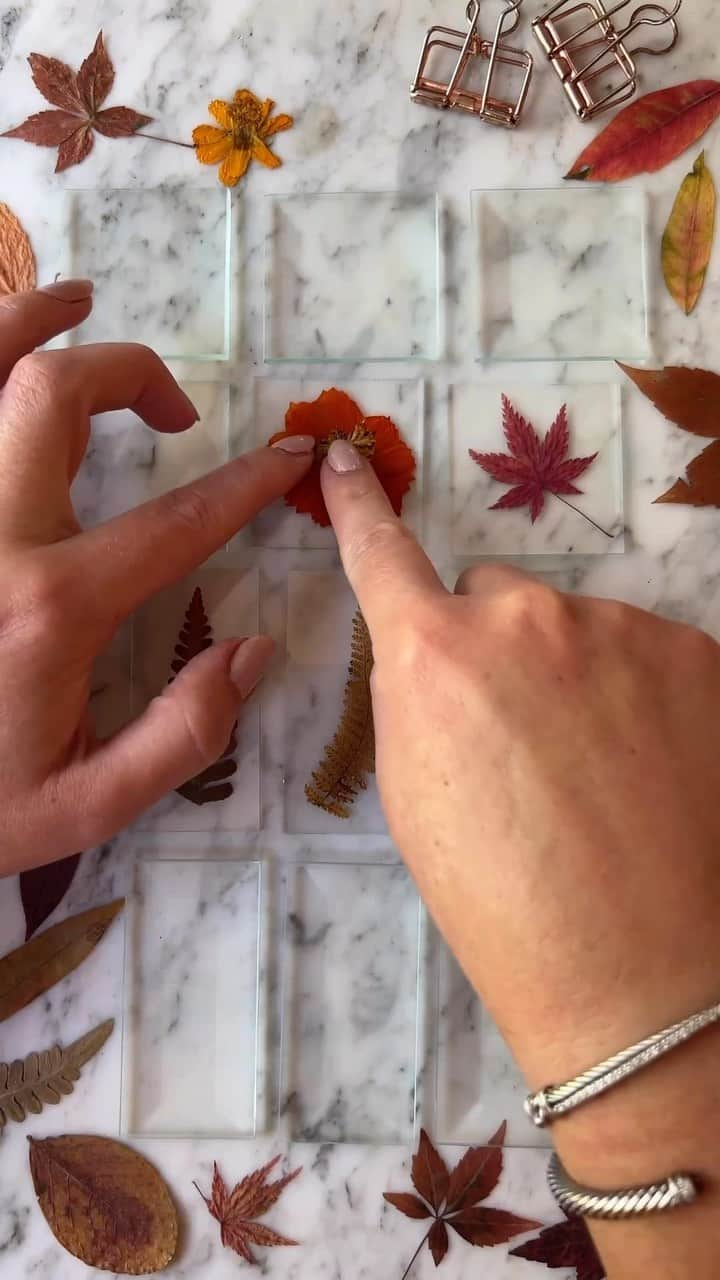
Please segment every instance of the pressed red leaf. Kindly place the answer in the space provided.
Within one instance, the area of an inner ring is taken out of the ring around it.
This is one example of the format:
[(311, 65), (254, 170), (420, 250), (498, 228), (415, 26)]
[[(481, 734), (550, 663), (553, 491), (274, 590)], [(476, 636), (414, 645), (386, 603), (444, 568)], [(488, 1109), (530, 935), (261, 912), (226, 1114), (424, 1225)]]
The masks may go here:
[(720, 375), (704, 369), (672, 366), (658, 370), (638, 369), (619, 363), (620, 368), (667, 419), (687, 432), (701, 437), (720, 438)]
[(499, 1181), (503, 1166), (503, 1145), (506, 1133), (506, 1123), (504, 1122), (485, 1147), (473, 1147), (467, 1150), (452, 1172), (450, 1178), (447, 1199), (448, 1212), (471, 1207), (489, 1196)]
[(294, 1246), (297, 1242), (282, 1235), (273, 1229), (256, 1221), (275, 1204), (285, 1187), (301, 1173), (301, 1167), (272, 1182), (267, 1182), (268, 1175), (282, 1157), (278, 1156), (248, 1175), (229, 1192), (216, 1163), (214, 1168), (211, 1192), (209, 1198), (194, 1184), (211, 1214), (221, 1225), (221, 1243), (252, 1264), (258, 1261), (251, 1248), (252, 1244), (266, 1247), (283, 1245)]
[(78, 88), (76, 75), (70, 66), (58, 59), (31, 52), (28, 59), (33, 80), (41, 95), (56, 108), (76, 114), (82, 111), (82, 103)]
[(75, 875), (82, 854), (78, 853), (47, 865), (34, 868), (20, 873), (20, 892), (26, 925), (25, 939), (28, 940), (53, 912), (63, 899)]
[(476, 1207), (464, 1210), (460, 1215), (446, 1219), (447, 1223), (467, 1242), (475, 1246), (494, 1246), (505, 1242), (517, 1235), (537, 1228), (542, 1225), (534, 1220), (527, 1220), (500, 1209)]
[(418, 1220), (426, 1219), (432, 1216), (430, 1209), (420, 1198), (410, 1193), (397, 1193), (385, 1192), (384, 1199), (391, 1205), (410, 1218)]
[(59, 144), (55, 172), (62, 172), (75, 165), (80, 163), (90, 154), (94, 146), (94, 136), (90, 125), (81, 125), (69, 137)]
[(34, 143), (35, 145), (52, 147), (59, 146), (79, 128), (79, 119), (77, 115), (64, 111), (43, 111), (30, 116), (24, 123), (0, 135), (9, 138), (16, 138)]
[(450, 1175), (446, 1163), (431, 1141), (426, 1131), (422, 1128), (418, 1148), (412, 1162), (411, 1177), (413, 1184), (420, 1195), (429, 1203), (436, 1213), (440, 1212), (446, 1201)]
[(542, 1263), (549, 1269), (575, 1269), (577, 1280), (606, 1280), (606, 1272), (585, 1222), (582, 1218), (574, 1217), (545, 1228), (538, 1236), (510, 1251), (510, 1255), (533, 1262)]
[(720, 507), (720, 440), (713, 442), (697, 457), (690, 462), (686, 470), (686, 476), (679, 478), (671, 488), (654, 501), (657, 503), (671, 503), (689, 505), (697, 507), (713, 506)]
[(93, 49), (83, 62), (77, 75), (77, 85), (80, 97), (90, 115), (94, 115), (106, 99), (114, 83), (115, 71), (106, 49), (102, 31), (98, 35)]
[(617, 182), (644, 172), (654, 172), (663, 168), (699, 139), (720, 114), (720, 81), (705, 79), (688, 82), (644, 95), (622, 110), (598, 136), (583, 151), (566, 176), (570, 179), (599, 182)]
[(151, 117), (141, 114), (130, 108), (120, 106), (102, 110), (94, 117), (93, 124), (95, 131), (107, 137), (116, 138), (129, 136), (147, 124), (151, 122)]
[(436, 1267), (440, 1265), (447, 1253), (449, 1246), (449, 1236), (444, 1221), (440, 1220), (436, 1220), (431, 1229), (428, 1238), (428, 1245)]

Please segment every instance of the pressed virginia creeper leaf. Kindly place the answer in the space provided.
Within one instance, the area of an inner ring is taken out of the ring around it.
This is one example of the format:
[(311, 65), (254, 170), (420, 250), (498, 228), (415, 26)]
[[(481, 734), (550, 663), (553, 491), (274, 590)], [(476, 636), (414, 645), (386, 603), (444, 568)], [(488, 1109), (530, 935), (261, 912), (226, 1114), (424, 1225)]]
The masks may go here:
[(685, 177), (675, 201), (662, 241), (662, 262), (664, 279), (669, 292), (680, 308), (688, 315), (694, 310), (702, 292), (711, 254), (715, 227), (716, 195), (713, 179), (705, 163), (704, 151), (695, 163), (693, 170)]
[(26, 922), (26, 940), (30, 938), (52, 913), (64, 897), (75, 875), (81, 855), (79, 853), (46, 865), (22, 872), (19, 877), (21, 898)]
[(353, 629), (348, 679), (345, 687), (341, 720), (333, 740), (326, 746), (324, 758), (313, 773), (311, 782), (305, 786), (305, 794), (310, 803), (339, 818), (347, 819), (359, 791), (367, 789), (367, 775), (375, 773), (375, 737), (370, 682), (373, 665), (372, 642), (362, 614), (358, 610), (353, 620)]
[(606, 1273), (584, 1219), (579, 1217), (574, 1217), (545, 1228), (538, 1236), (510, 1251), (510, 1255), (543, 1264), (550, 1269), (575, 1268), (576, 1280), (605, 1280)]
[(0, 295), (24, 292), (34, 289), (37, 282), (35, 257), (27, 234), (16, 216), (6, 204), (0, 202)]
[(91, 909), (62, 921), (0, 959), (0, 1021), (5, 1020), (74, 970), (92, 952), (124, 905), (124, 898), (109, 904)]
[(704, 369), (671, 366), (659, 370), (637, 369), (620, 363), (619, 367), (667, 419), (687, 432), (701, 437), (720, 438), (720, 375)]
[(663, 168), (699, 139), (720, 114), (720, 80), (697, 80), (643, 95), (621, 111), (581, 154), (569, 172), (566, 178), (598, 182), (613, 182), (623, 180), (643, 172), (654, 172)]
[[(227, 746), (219, 759), (189, 781), (177, 788), (178, 794), (198, 806), (228, 799), (233, 793), (233, 785), (229, 780), (237, 771), (237, 763), (233, 756), (237, 748), (236, 724), (233, 729)], [(212, 628), (205, 609), (202, 593), (199, 587), (194, 590), (175, 649), (175, 657), (170, 665), (175, 676), (196, 656), (213, 645)]]
[(94, 131), (109, 137), (130, 136), (152, 119), (124, 106), (100, 110), (114, 83), (114, 69), (100, 31), (93, 48), (77, 74), (66, 64), (57, 59), (34, 53), (28, 59), (35, 85), (43, 96), (55, 109), (34, 114), (21, 124), (0, 136), (25, 140), (40, 146), (58, 147), (56, 173), (82, 162), (94, 147)]
[(58, 1104), (64, 1096), (73, 1092), (74, 1084), (80, 1077), (82, 1066), (100, 1051), (114, 1028), (114, 1020), (110, 1019), (96, 1027), (84, 1036), (65, 1048), (56, 1045), (51, 1049), (27, 1055), (25, 1059), (0, 1064), (0, 1131), (8, 1121), (23, 1122), (27, 1113), (40, 1114), (44, 1106)]
[(53, 1233), (63, 1247), (90, 1266), (131, 1276), (161, 1271), (170, 1263), (176, 1251), (178, 1235), (177, 1214), (163, 1179), (143, 1156), (117, 1141), (102, 1137), (70, 1135), (38, 1141), (30, 1137), (30, 1167), (38, 1202)]
[(452, 1172), (426, 1132), (422, 1129), (418, 1149), (412, 1161), (411, 1180), (418, 1194), (385, 1192), (384, 1199), (408, 1217), (414, 1219), (434, 1218), (403, 1276), (405, 1280), (422, 1246), (426, 1241), (437, 1267), (443, 1260), (449, 1247), (448, 1228), (452, 1229), (470, 1244), (477, 1246), (493, 1246), (539, 1226), (537, 1222), (517, 1217), (504, 1210), (479, 1206), (495, 1188), (501, 1176), (503, 1164), (503, 1144), (507, 1127), (504, 1122), (485, 1148), (469, 1148)]
[(298, 1168), (272, 1182), (268, 1182), (268, 1176), (282, 1158), (278, 1156), (247, 1176), (229, 1191), (215, 1162), (211, 1195), (207, 1198), (194, 1183), (212, 1215), (221, 1224), (221, 1243), (252, 1264), (258, 1261), (250, 1246), (294, 1246), (298, 1242), (281, 1235), (255, 1219), (263, 1216), (276, 1203), (286, 1186), (300, 1174), (302, 1169)]

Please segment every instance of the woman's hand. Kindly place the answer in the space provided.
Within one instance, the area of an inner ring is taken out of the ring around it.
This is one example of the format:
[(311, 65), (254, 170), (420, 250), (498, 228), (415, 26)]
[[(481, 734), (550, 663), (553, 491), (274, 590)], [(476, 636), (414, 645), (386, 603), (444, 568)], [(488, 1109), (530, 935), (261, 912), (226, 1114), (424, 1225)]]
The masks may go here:
[(221, 754), (241, 705), (259, 679), (274, 647), (268, 637), (230, 640), (212, 647), (194, 660), (140, 718), (105, 743), (95, 740), (88, 708), (91, 668), (121, 622), (149, 597), (205, 561), (262, 508), (295, 484), (310, 463), (313, 441), (298, 436), (283, 449), (258, 449), (199, 480), (85, 533), (79, 529), (68, 491), (86, 450), (92, 414), (129, 407), (156, 431), (186, 431), (198, 419), (194, 408), (157, 355), (138, 345), (104, 345), (35, 353), (35, 348), (85, 320), (92, 307), (90, 283), (69, 280), (39, 291), (0, 299), (0, 760), (2, 764), (0, 876), (92, 846), (116, 833), (162, 796), (204, 768)]

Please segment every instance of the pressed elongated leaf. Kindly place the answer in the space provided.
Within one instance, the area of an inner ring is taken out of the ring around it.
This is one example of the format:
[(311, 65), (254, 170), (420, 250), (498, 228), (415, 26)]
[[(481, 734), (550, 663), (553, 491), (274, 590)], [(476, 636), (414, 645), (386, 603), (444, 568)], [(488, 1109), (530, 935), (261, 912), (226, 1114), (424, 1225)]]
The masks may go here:
[(688, 315), (693, 311), (702, 293), (713, 244), (716, 210), (716, 194), (713, 179), (706, 165), (704, 151), (683, 182), (676, 198), (662, 241), (662, 262), (664, 279), (669, 292), (680, 308)]
[(35, 257), (27, 234), (16, 216), (7, 204), (0, 203), (0, 295), (22, 292), (34, 289), (37, 282)]
[(655, 500), (658, 503), (673, 503), (700, 507), (711, 506), (720, 507), (720, 440), (713, 442), (697, 457), (690, 462), (686, 470), (686, 476), (679, 478), (671, 488)]
[(524, 1219), (504, 1210), (475, 1207), (464, 1211), (460, 1214), (448, 1220), (448, 1224), (464, 1239), (471, 1245), (489, 1247), (505, 1242), (516, 1236), (537, 1228), (538, 1221)]
[(347, 819), (359, 791), (367, 789), (367, 775), (375, 772), (375, 738), (370, 681), (373, 665), (372, 642), (362, 614), (358, 611), (353, 620), (353, 631), (348, 679), (345, 687), (341, 719), (333, 740), (326, 746), (324, 758), (313, 773), (311, 781), (305, 787), (306, 798), (312, 804), (339, 818)]
[(114, 1028), (114, 1020), (110, 1019), (101, 1024), (66, 1048), (56, 1045), (46, 1051), (29, 1053), (24, 1060), (16, 1060), (10, 1063), (0, 1063), (0, 1131), (8, 1121), (22, 1122), (28, 1113), (39, 1114), (45, 1105), (56, 1105), (64, 1096), (73, 1092), (75, 1082), (79, 1079), (82, 1066), (100, 1051)]
[(122, 1144), (109, 1138), (80, 1135), (68, 1135), (39, 1141), (30, 1138), (30, 1167), (38, 1202), (53, 1233), (62, 1246), (87, 1265), (131, 1276), (157, 1272), (169, 1265), (177, 1248), (178, 1220), (168, 1189), (159, 1174), (143, 1156)]
[(586, 1222), (583, 1218), (572, 1217), (543, 1229), (538, 1236), (510, 1251), (510, 1256), (544, 1264), (549, 1269), (574, 1269), (575, 1280), (605, 1280), (606, 1274), (604, 1266), (596, 1250)]
[(572, 179), (597, 182), (617, 182), (644, 172), (654, 172), (664, 167), (697, 141), (720, 114), (720, 80), (701, 79), (674, 86), (642, 96), (621, 111), (610, 123), (583, 151), (565, 177)]
[(443, 1207), (447, 1198), (450, 1175), (447, 1164), (430, 1139), (425, 1129), (422, 1128), (417, 1152), (413, 1157), (411, 1173), (413, 1184), (420, 1195), (426, 1199), (434, 1211), (438, 1214)]
[(720, 438), (720, 376), (708, 370), (678, 366), (671, 366), (658, 370), (638, 369), (619, 363), (620, 368), (667, 419), (687, 432), (701, 437)]
[(503, 1148), (506, 1132), (506, 1122), (505, 1121), (490, 1139), (487, 1147), (473, 1147), (468, 1149), (456, 1166), (451, 1175), (447, 1194), (448, 1206), (450, 1210), (470, 1208), (488, 1197), (496, 1186), (501, 1176), (503, 1165)]
[(26, 940), (30, 938), (52, 913), (64, 897), (75, 875), (81, 855), (79, 853), (44, 866), (34, 868), (20, 873), (20, 892), (26, 923)]
[(426, 1219), (432, 1216), (430, 1209), (419, 1197), (411, 1193), (400, 1193), (384, 1192), (384, 1199), (395, 1208), (411, 1219), (420, 1220)]
[(0, 959), (0, 1022), (22, 1008), (78, 967), (100, 941), (124, 905), (124, 898), (109, 904), (89, 910), (62, 921)]
[(447, 1228), (444, 1221), (439, 1219), (434, 1222), (429, 1234), (428, 1241), (428, 1245), (435, 1264), (438, 1267), (445, 1257), (449, 1247), (449, 1238)]

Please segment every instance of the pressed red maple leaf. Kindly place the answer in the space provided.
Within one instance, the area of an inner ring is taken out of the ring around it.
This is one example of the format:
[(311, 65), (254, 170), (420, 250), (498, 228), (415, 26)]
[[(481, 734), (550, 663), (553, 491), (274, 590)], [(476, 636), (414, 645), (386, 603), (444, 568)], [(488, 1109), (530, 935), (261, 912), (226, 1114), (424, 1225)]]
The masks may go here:
[(42, 95), (56, 109), (42, 111), (31, 116), (18, 126), (0, 135), (4, 137), (21, 139), (38, 145), (59, 148), (55, 172), (60, 172), (83, 161), (94, 148), (94, 131), (111, 138), (130, 136), (153, 119), (124, 106), (101, 109), (113, 86), (115, 75), (113, 64), (107, 52), (101, 30), (91, 51), (76, 74), (65, 62), (33, 52), (28, 58), (34, 83)]
[(598, 1254), (585, 1221), (579, 1217), (566, 1217), (565, 1220), (547, 1227), (536, 1237), (511, 1251), (511, 1255), (531, 1261), (545, 1264), (550, 1269), (575, 1268), (577, 1280), (606, 1280), (605, 1268)]
[(205, 1202), (210, 1213), (221, 1224), (221, 1243), (253, 1265), (257, 1260), (250, 1246), (295, 1246), (298, 1242), (283, 1236), (264, 1224), (257, 1222), (277, 1201), (285, 1187), (301, 1173), (302, 1169), (298, 1168), (272, 1182), (267, 1182), (267, 1177), (281, 1159), (280, 1155), (247, 1176), (229, 1191), (215, 1162), (211, 1196), (207, 1198), (197, 1185), (193, 1184)]
[(557, 495), (582, 493), (574, 483), (596, 459), (598, 453), (582, 458), (568, 458), (569, 444), (569, 432), (567, 406), (563, 405), (543, 441), (528, 421), (512, 404), (506, 395), (502, 395), (503, 427), (510, 454), (484, 453), (469, 450), (470, 457), (496, 481), (514, 486), (489, 509), (496, 510), (529, 506), (532, 524), (543, 511), (546, 492)]
[(365, 416), (354, 400), (344, 392), (333, 388), (323, 391), (314, 402), (291, 403), (287, 411), (284, 431), (274, 434), (268, 443), (272, 445), (287, 436), (303, 434), (313, 436), (316, 441), (314, 462), (302, 480), (288, 492), (284, 501), (302, 514), (309, 514), (315, 523), (327, 528), (330, 523), (320, 484), (321, 465), (331, 443), (337, 439), (348, 439), (370, 461), (397, 515), (401, 515), (403, 499), (415, 479), (416, 462), (413, 452), (403, 440), (394, 422), (387, 416)]
[(497, 1186), (503, 1169), (503, 1144), (507, 1126), (504, 1122), (485, 1147), (469, 1147), (452, 1172), (431, 1141), (425, 1130), (421, 1131), (418, 1149), (412, 1160), (411, 1180), (418, 1194), (385, 1192), (383, 1199), (410, 1218), (421, 1220), (433, 1219), (430, 1227), (422, 1239), (403, 1276), (405, 1280), (426, 1240), (436, 1266), (440, 1265), (449, 1250), (449, 1227), (471, 1245), (492, 1247), (539, 1226), (537, 1222), (520, 1218), (506, 1211), (485, 1206), (481, 1204)]

